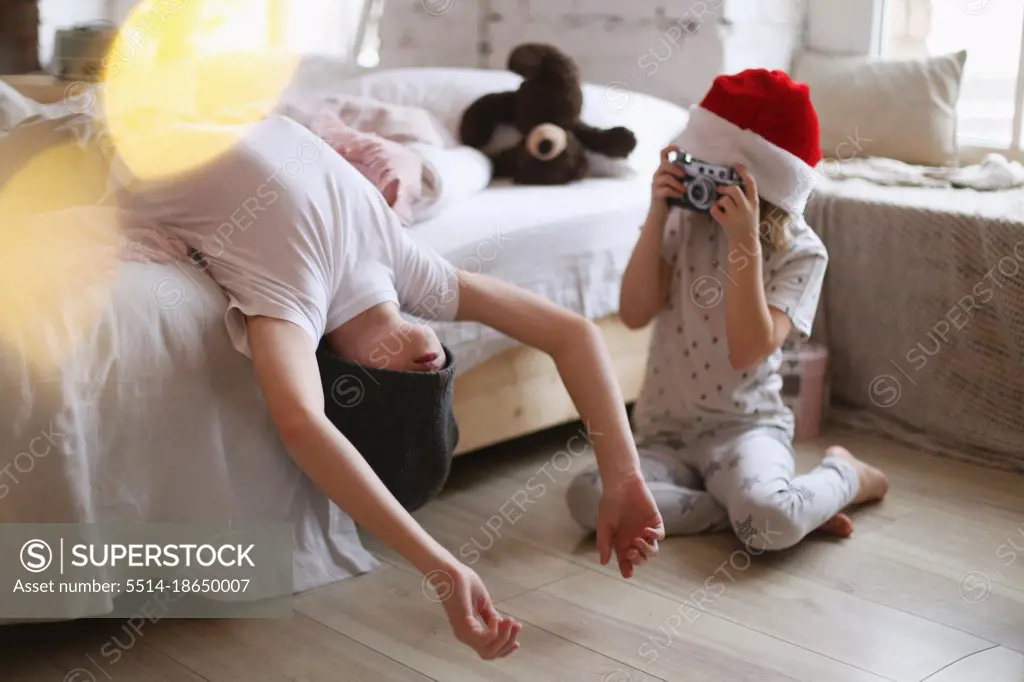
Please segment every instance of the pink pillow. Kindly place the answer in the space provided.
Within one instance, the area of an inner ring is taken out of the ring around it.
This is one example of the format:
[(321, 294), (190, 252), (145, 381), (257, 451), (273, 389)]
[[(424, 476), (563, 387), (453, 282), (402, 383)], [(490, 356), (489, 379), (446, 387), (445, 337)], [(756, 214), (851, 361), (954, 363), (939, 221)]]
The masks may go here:
[(423, 161), (417, 153), (405, 146), (371, 133), (359, 131), (346, 124), (333, 112), (323, 111), (312, 120), (312, 129), (339, 154), (348, 161), (380, 191), (389, 205), (401, 218), (406, 225), (413, 221), (413, 206), (423, 195), (422, 179), (423, 171)]

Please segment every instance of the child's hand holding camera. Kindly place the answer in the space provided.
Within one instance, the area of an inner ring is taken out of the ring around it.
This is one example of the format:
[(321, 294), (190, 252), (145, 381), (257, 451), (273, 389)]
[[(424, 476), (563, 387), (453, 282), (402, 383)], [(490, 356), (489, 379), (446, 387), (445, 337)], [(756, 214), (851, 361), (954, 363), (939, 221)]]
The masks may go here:
[(730, 242), (736, 243), (749, 238), (757, 238), (760, 219), (760, 204), (756, 182), (743, 165), (737, 165), (736, 170), (743, 179), (743, 187), (734, 185), (723, 186), (719, 188), (719, 198), (711, 209), (711, 215), (725, 232)]
[(661, 151), (661, 163), (654, 175), (652, 183), (652, 198), (650, 212), (652, 216), (657, 216), (663, 219), (667, 218), (670, 208), (668, 200), (679, 197), (685, 190), (683, 183), (686, 173), (677, 165), (669, 160), (670, 153), (679, 151), (677, 147), (670, 145)]

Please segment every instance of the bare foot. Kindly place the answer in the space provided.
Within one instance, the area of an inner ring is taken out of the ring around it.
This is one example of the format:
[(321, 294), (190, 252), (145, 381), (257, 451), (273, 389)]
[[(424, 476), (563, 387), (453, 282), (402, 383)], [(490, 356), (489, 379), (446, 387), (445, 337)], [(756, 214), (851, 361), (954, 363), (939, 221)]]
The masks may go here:
[(854, 530), (854, 526), (850, 517), (843, 513), (838, 513), (819, 527), (818, 530), (824, 532), (846, 538), (851, 536)]
[(889, 489), (889, 482), (885, 474), (880, 470), (858, 459), (848, 450), (842, 446), (834, 445), (826, 449), (826, 457), (832, 457), (843, 460), (849, 464), (856, 470), (859, 481), (859, 491), (852, 503), (859, 504), (882, 499), (887, 493)]

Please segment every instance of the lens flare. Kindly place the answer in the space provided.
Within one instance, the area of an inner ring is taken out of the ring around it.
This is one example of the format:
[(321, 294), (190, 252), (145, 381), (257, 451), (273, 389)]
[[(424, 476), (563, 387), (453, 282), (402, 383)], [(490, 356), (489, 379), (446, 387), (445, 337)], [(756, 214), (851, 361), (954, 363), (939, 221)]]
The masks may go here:
[(57, 123), (39, 122), (18, 130), (19, 142), (12, 142), (14, 149), (27, 145), (22, 159), (17, 152), (4, 160), (5, 181), (0, 189), (0, 346), (3, 352), (13, 352), (40, 369), (56, 369), (93, 331), (108, 296), (116, 265), (120, 225), (112, 206), (109, 165), (100, 145), (88, 143)]
[(74, 206), (33, 214), (20, 211), (11, 216), (0, 216), (0, 343), (4, 354), (10, 353), (21, 358), (36, 370), (57, 370), (71, 357), (92, 348), (101, 330), (100, 320), (111, 304), (111, 286), (116, 276), (120, 236), (114, 208), (100, 206)]
[[(277, 47), (280, 32), (275, 20), (276, 0), (142, 0), (129, 16), (103, 62), (100, 107), (121, 161), (137, 178), (153, 180), (173, 176), (205, 165), (228, 150), (248, 128), (274, 108), (292, 78), (299, 63), (298, 55)], [(234, 126), (229, 134), (208, 134), (211, 127)]]
[(97, 116), (87, 127), (92, 135), (68, 141), (74, 134), (61, 135), (27, 161), (8, 162), (0, 191), (0, 352), (16, 351), (36, 367), (56, 371), (77, 353), (84, 353), (107, 340), (113, 319), (111, 307), (123, 236), (113, 189), (128, 179), (158, 180), (202, 168), (230, 149), (244, 133), (276, 107), (299, 65), (298, 55), (278, 46), (284, 43), (283, 0), (140, 0), (104, 58), (98, 83), (71, 85), (64, 100), (70, 111)]

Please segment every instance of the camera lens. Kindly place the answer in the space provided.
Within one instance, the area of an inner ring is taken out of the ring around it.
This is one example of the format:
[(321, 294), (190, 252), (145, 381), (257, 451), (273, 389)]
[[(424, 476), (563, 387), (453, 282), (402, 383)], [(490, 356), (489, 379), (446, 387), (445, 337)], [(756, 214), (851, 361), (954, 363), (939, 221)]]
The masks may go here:
[(687, 196), (692, 205), (696, 208), (703, 210), (708, 210), (713, 202), (716, 193), (713, 182), (707, 178), (703, 177), (698, 177), (688, 184), (687, 189)]

